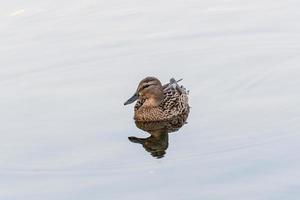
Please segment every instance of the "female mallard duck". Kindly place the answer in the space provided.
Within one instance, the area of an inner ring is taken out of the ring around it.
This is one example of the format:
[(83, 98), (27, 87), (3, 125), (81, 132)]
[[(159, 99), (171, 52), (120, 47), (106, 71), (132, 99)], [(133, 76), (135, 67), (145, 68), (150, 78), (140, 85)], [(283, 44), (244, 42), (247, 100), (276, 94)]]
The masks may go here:
[(170, 81), (170, 83), (163, 85), (161, 83), (157, 78), (153, 77), (147, 77), (140, 82), (136, 91), (134, 95), (128, 100), (123, 104), (126, 105), (131, 104), (137, 100), (134, 110), (134, 119), (137, 121), (155, 121), (168, 120), (174, 117), (182, 115), (188, 115), (189, 111), (188, 98), (188, 92), (183, 86), (179, 86), (177, 82), (182, 80), (176, 81), (173, 77)]

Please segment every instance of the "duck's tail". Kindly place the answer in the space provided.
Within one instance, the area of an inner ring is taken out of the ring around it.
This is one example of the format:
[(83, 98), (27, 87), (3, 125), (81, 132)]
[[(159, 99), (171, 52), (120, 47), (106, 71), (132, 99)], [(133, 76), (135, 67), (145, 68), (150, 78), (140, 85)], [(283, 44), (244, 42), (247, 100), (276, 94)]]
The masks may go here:
[(170, 83), (168, 83), (166, 88), (164, 89), (169, 89), (171, 87), (177, 90), (180, 94), (185, 93), (183, 94), (187, 94), (190, 92), (186, 90), (187, 89), (182, 86), (179, 86), (178, 83), (179, 82), (183, 80), (184, 79), (180, 79), (176, 81), (176, 80), (175, 78), (171, 78), (170, 81)]

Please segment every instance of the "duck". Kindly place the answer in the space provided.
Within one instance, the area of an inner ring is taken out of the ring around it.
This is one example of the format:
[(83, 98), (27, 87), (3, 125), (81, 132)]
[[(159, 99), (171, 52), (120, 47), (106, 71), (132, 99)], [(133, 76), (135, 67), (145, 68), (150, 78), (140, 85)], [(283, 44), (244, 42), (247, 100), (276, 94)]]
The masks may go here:
[(175, 117), (189, 114), (190, 108), (188, 101), (188, 97), (189, 91), (183, 86), (179, 86), (178, 84), (182, 79), (176, 81), (173, 77), (170, 79), (169, 83), (162, 85), (159, 79), (155, 77), (149, 76), (140, 81), (136, 90), (132, 97), (127, 100), (123, 105), (128, 105), (133, 103), (136, 101), (134, 108), (134, 121), (140, 121), (145, 122), (169, 120)]

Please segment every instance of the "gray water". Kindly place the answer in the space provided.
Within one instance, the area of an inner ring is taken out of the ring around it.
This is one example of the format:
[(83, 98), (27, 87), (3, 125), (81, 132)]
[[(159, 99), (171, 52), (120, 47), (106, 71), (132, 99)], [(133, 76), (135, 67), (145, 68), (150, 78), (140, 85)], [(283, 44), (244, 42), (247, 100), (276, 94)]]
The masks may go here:
[[(300, 130), (300, 78), (300, 26), (299, 1), (293, 0), (278, 1), (264, 0), (243, 1), (233, 0), (179, 1), (175, 0), (157, 1), (135, 0), (127, 1), (27, 0), (2, 1), (0, 9), (0, 89), (1, 93), (0, 160), (0, 198), (7, 200), (42, 200), (155, 199), (198, 199), (215, 200), (219, 199), (244, 200), (295, 200), (300, 198), (300, 158), (299, 154)], [(178, 131), (169, 135), (169, 144), (164, 157), (159, 159), (153, 157), (140, 146), (129, 141), (128, 136), (149, 137), (149, 134), (137, 128), (133, 122), (133, 106), (124, 107), (123, 102), (131, 96), (140, 80), (149, 75), (158, 77), (164, 84), (172, 77), (183, 78), (182, 84), (188, 89), (191, 109), (187, 124)]]

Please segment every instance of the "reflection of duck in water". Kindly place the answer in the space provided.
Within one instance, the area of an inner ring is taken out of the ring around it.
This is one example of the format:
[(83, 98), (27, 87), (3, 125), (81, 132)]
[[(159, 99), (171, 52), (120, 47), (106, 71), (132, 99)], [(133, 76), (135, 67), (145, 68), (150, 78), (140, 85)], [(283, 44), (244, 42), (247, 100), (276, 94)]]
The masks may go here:
[(186, 120), (188, 116), (188, 114), (184, 115), (178, 116), (166, 121), (148, 122), (142, 122), (136, 121), (136, 126), (141, 129), (147, 132), (152, 136), (145, 138), (129, 137), (129, 140), (134, 143), (138, 143), (142, 144), (145, 150), (151, 153), (152, 156), (158, 158), (162, 158), (165, 154), (168, 147), (168, 138), (169, 138), (168, 134), (172, 132), (174, 132), (180, 129), (186, 122)]
[(189, 113), (188, 96), (188, 92), (183, 86), (179, 86), (176, 80), (172, 78), (169, 83), (162, 86), (161, 82), (157, 78), (153, 77), (147, 77), (140, 82), (136, 91), (134, 95), (128, 100), (123, 104), (126, 105), (131, 104), (137, 100), (134, 110), (134, 119), (137, 121), (155, 121), (168, 120), (178, 116), (187, 114)]
[(150, 137), (146, 138), (128, 137), (128, 138), (131, 142), (136, 143), (142, 144), (144, 148), (147, 152), (151, 153), (152, 156), (157, 158), (161, 158), (165, 155), (166, 151), (165, 151), (168, 147), (168, 134), (166, 133), (160, 133), (162, 134), (152, 135)]

